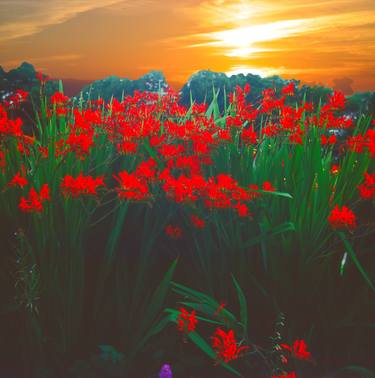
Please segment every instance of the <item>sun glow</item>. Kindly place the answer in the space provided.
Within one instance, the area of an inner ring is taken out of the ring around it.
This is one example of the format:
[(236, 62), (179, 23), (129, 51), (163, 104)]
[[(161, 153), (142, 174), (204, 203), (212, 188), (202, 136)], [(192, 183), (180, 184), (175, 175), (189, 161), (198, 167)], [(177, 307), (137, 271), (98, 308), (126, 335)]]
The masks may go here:
[(253, 67), (241, 66), (235, 66), (225, 73), (229, 77), (233, 75), (243, 74), (245, 75), (250, 74), (257, 75), (261, 77), (266, 77), (274, 75), (278, 73), (278, 71), (274, 69), (264, 68)]
[(190, 45), (190, 47), (212, 46), (224, 50), (225, 56), (238, 57), (248, 57), (256, 53), (266, 51), (271, 51), (267, 48), (263, 48), (258, 45), (261, 42), (266, 42), (288, 37), (299, 34), (312, 27), (312, 21), (307, 19), (299, 19), (295, 20), (289, 20), (267, 23), (259, 25), (253, 25), (245, 27), (241, 27), (196, 35), (196, 39), (206, 40), (208, 41)]

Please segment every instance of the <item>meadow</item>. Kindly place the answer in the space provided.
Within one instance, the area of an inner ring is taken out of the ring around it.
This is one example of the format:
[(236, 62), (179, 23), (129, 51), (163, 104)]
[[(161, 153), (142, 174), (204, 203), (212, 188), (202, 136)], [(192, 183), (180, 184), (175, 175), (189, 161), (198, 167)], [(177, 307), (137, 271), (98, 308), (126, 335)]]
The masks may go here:
[(229, 377), (234, 376), (268, 378), (339, 377), (372, 377), (375, 277), (374, 249), (375, 149), (375, 121), (365, 113), (354, 119), (344, 115), (345, 95), (335, 91), (317, 103), (294, 100), (295, 84), (286, 85), (281, 91), (266, 89), (257, 105), (245, 100), (251, 89), (248, 84), (225, 97), (224, 110), (219, 109), (215, 87), (211, 104), (191, 102), (190, 108), (179, 105), (177, 93), (170, 89), (159, 93), (137, 92), (120, 100), (68, 98), (62, 88), (50, 97), (45, 94), (45, 78), (40, 74), (40, 103), (35, 104), (34, 125), (27, 130), (13, 112), (28, 98), (28, 92), (18, 91), (9, 101), (0, 105), (0, 162), (1, 322), (4, 366), (15, 366), (21, 377), (173, 377)]

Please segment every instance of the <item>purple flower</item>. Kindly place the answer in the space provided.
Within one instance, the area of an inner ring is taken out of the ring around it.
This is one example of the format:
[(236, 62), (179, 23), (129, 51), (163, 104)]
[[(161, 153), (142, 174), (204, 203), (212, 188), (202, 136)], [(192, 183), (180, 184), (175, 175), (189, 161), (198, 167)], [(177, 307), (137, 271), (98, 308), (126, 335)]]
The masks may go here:
[(172, 373), (172, 372), (171, 368), (169, 364), (164, 364), (161, 368), (160, 372), (159, 373), (159, 378), (173, 378)]

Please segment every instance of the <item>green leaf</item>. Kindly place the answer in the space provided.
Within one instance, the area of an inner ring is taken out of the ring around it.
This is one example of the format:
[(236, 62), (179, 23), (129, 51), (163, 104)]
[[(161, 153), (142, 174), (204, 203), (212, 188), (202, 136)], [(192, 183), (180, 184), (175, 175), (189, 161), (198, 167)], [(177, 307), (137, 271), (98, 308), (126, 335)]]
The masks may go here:
[(146, 308), (144, 314), (145, 314), (140, 325), (138, 335), (141, 335), (147, 327), (153, 321), (160, 311), (163, 304), (168, 291), (169, 286), (177, 263), (177, 259), (175, 259), (166, 273), (163, 279), (154, 293), (149, 304)]
[(262, 234), (252, 238), (249, 242), (245, 243), (244, 242), (243, 248), (246, 248), (257, 244), (261, 242), (265, 238), (271, 238), (277, 235), (282, 234), (286, 232), (292, 231), (296, 231), (294, 223), (290, 222), (286, 222), (279, 225), (277, 226), (272, 229), (262, 233)]
[(339, 237), (340, 237), (344, 244), (349, 255), (353, 261), (359, 271), (367, 283), (374, 293), (375, 293), (375, 288), (370, 278), (362, 266), (357, 257), (355, 253), (345, 235), (343, 232), (338, 232)]
[(360, 374), (360, 377), (363, 378), (374, 378), (375, 376), (373, 371), (364, 367), (356, 365), (349, 365), (351, 366), (347, 366), (338, 370), (337, 373), (351, 373)]
[(234, 285), (236, 289), (240, 307), (240, 315), (241, 323), (242, 323), (245, 335), (247, 336), (248, 332), (248, 308), (246, 298), (240, 286), (234, 276), (232, 276), (232, 278)]
[(345, 252), (341, 261), (340, 266), (340, 275), (343, 276), (344, 270), (347, 260), (347, 254), (348, 256), (347, 252)]

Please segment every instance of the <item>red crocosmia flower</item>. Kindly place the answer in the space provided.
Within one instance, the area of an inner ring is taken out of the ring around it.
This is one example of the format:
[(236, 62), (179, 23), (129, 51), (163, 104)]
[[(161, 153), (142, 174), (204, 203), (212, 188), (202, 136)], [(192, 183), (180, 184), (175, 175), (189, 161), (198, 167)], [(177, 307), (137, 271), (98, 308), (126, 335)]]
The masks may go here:
[(208, 105), (204, 103), (202, 104), (193, 104), (192, 111), (193, 114), (203, 114), (207, 111)]
[(348, 207), (344, 206), (340, 209), (337, 204), (334, 209), (333, 208), (328, 218), (328, 220), (332, 227), (335, 229), (356, 228), (356, 217), (355, 215)]
[(226, 126), (229, 127), (234, 127), (239, 128), (243, 125), (243, 121), (241, 117), (238, 115), (234, 117), (230, 116), (229, 115), (226, 119)]
[(48, 184), (43, 184), (43, 185), (40, 191), (39, 197), (42, 202), (45, 201), (50, 200), (50, 190)]
[(306, 340), (300, 339), (302, 340), (296, 340), (291, 348), (288, 344), (280, 344), (280, 346), (289, 351), (293, 357), (294, 357), (301, 360), (309, 360), (313, 359), (311, 354), (307, 349), (307, 345), (305, 341)]
[(135, 154), (137, 151), (137, 146), (138, 146), (137, 142), (126, 141), (120, 142), (122, 143), (117, 144), (117, 150), (122, 154)]
[(273, 186), (270, 182), (267, 181), (262, 184), (262, 190), (267, 191), (273, 192), (276, 191), (276, 188), (274, 187)]
[(336, 143), (337, 141), (337, 139), (335, 135), (333, 134), (328, 137), (328, 138), (324, 135), (321, 136), (321, 144), (324, 145), (328, 145), (332, 144), (331, 145)]
[(293, 345), (293, 356), (301, 360), (311, 360), (312, 357), (310, 352), (307, 350), (307, 346), (306, 342), (302, 339), (300, 340), (296, 340)]
[(61, 188), (62, 192), (65, 197), (70, 196), (75, 198), (80, 196), (89, 195), (97, 195), (97, 188), (105, 186), (104, 182), (104, 178), (102, 177), (93, 178), (92, 176), (83, 176), (81, 172), (80, 174), (76, 179), (70, 175), (65, 176), (61, 184)]
[(41, 189), (39, 195), (34, 188), (31, 188), (29, 192), (29, 198), (21, 197), (20, 204), (19, 202), (19, 207), (22, 211), (27, 212), (42, 212), (43, 210), (43, 202), (50, 200), (50, 196), (48, 184), (44, 184)]
[(244, 144), (256, 144), (257, 142), (257, 136), (256, 132), (254, 132), (253, 128), (248, 128), (250, 129), (243, 129), (241, 136), (242, 140), (246, 143)]
[(126, 171), (122, 171), (116, 177), (114, 174), (114, 178), (119, 182), (120, 186), (121, 187), (117, 188), (119, 198), (122, 199), (132, 200), (139, 201), (145, 200), (151, 197), (148, 186), (144, 181), (139, 178), (134, 174), (130, 174)]
[(267, 124), (262, 130), (262, 134), (263, 134), (269, 137), (277, 136), (279, 133), (279, 127), (277, 125), (271, 124)]
[(364, 173), (365, 178), (364, 182), (360, 185), (358, 187), (360, 193), (360, 197), (367, 200), (371, 199), (375, 199), (375, 173), (370, 174), (366, 172), (365, 175)]
[(180, 312), (177, 318), (177, 322), (178, 328), (181, 332), (183, 332), (187, 334), (193, 331), (195, 331), (198, 320), (196, 319), (196, 315), (195, 310), (192, 310), (190, 314), (186, 309), (182, 308), (180, 308)]
[(298, 144), (302, 145), (303, 143), (303, 141), (301, 135), (303, 135), (299, 132), (297, 131), (293, 133), (289, 136), (289, 141), (292, 143)]
[(250, 84), (248, 83), (247, 82), (244, 88), (244, 93), (247, 94), (250, 92), (251, 88), (250, 89)]
[(289, 96), (293, 96), (295, 93), (295, 84), (296, 83), (292, 82), (282, 88), (281, 93), (284, 95)]
[(16, 137), (22, 137), (23, 135), (22, 126), (23, 122), (21, 118), (17, 118), (13, 120), (9, 119), (7, 113), (0, 103), (0, 138), (9, 136)]
[(165, 140), (166, 136), (164, 135), (160, 136), (162, 137), (157, 136), (153, 136), (151, 137), (149, 142), (151, 147), (155, 147), (161, 145)]
[(179, 146), (163, 144), (159, 149), (159, 153), (166, 159), (171, 159), (169, 158), (175, 157), (183, 153), (184, 153), (185, 149), (183, 145), (177, 145)]
[(8, 184), (8, 186), (17, 186), (21, 188), (22, 188), (28, 184), (28, 182), (26, 178), (22, 176), (21, 176), (20, 172), (17, 172), (16, 174)]
[(69, 99), (69, 97), (64, 95), (63, 93), (59, 92), (55, 92), (51, 97), (51, 103), (53, 104), (62, 105), (66, 103)]
[(292, 372), (288, 373), (280, 375), (274, 376), (276, 375), (271, 376), (271, 378), (296, 378), (296, 374), (295, 372)]
[(338, 165), (333, 165), (330, 170), (330, 173), (334, 175), (338, 174), (340, 170), (340, 166)]
[(217, 357), (227, 363), (232, 360), (238, 359), (240, 357), (240, 353), (245, 350), (249, 348), (248, 346), (238, 346), (237, 342), (235, 339), (233, 330), (230, 330), (227, 332), (219, 328), (217, 328), (212, 339), (212, 348), (215, 350)]
[(242, 203), (239, 203), (234, 206), (234, 207), (237, 211), (238, 215), (241, 217), (245, 217), (251, 215), (249, 212), (248, 206), (247, 205)]
[(205, 226), (205, 221), (197, 216), (193, 215), (191, 216), (191, 220), (194, 226), (195, 227), (199, 229), (203, 229)]
[(65, 142), (67, 147), (66, 152), (75, 152), (77, 157), (83, 160), (89, 153), (90, 148), (94, 145), (94, 132), (81, 133), (73, 132), (72, 131)]
[(153, 158), (150, 158), (146, 161), (142, 161), (138, 166), (136, 169), (135, 174), (139, 177), (143, 178), (150, 181), (154, 181), (156, 176), (157, 163), (156, 162)]
[(256, 198), (261, 197), (262, 193), (256, 191), (258, 191), (259, 190), (259, 186), (255, 184), (252, 184), (248, 185), (248, 187), (251, 193), (252, 197), (252, 198)]
[(171, 238), (174, 239), (180, 239), (182, 236), (182, 228), (178, 226), (168, 225), (167, 225), (165, 229), (166, 234)]
[(346, 102), (345, 96), (343, 93), (335, 90), (333, 94), (332, 95), (328, 95), (328, 104), (330, 108), (335, 109), (344, 109), (345, 105), (345, 100)]

